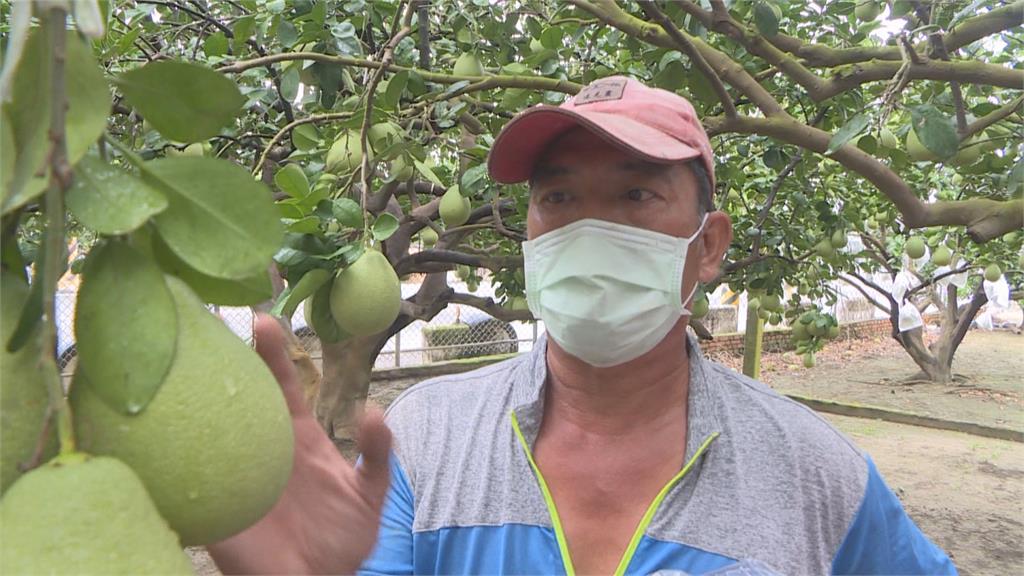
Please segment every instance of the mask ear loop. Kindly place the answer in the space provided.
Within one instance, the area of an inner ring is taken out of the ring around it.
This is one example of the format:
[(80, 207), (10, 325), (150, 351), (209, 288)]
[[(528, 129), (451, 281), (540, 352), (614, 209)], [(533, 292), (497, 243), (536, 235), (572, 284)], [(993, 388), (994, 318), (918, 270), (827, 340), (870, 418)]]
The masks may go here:
[[(687, 297), (682, 303), (683, 315), (687, 316), (692, 315), (692, 312), (689, 308), (691, 301), (700, 285), (699, 279), (694, 285)], [(689, 248), (696, 239), (702, 232), (709, 214), (705, 213), (698, 228), (691, 236), (686, 239), (687, 245), (687, 253), (689, 253)], [(684, 270), (685, 268), (685, 261), (684, 263)]]

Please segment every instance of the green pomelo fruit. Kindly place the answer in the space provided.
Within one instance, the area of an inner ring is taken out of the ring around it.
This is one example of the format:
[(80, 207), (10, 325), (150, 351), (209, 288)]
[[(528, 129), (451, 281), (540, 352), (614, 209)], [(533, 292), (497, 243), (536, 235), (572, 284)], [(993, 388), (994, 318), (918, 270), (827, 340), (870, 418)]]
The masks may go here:
[(734, 189), (731, 189), (727, 196), (728, 201), (732, 203), (737, 203), (741, 202), (741, 197), (738, 191)]
[(457, 184), (448, 189), (442, 197), (439, 208), (440, 217), (447, 228), (460, 226), (468, 221), (471, 211), (471, 206), (468, 198), (463, 197), (460, 192)]
[(705, 294), (702, 293), (700, 298), (695, 298), (691, 310), (692, 318), (696, 319), (700, 319), (706, 316), (710, 309), (710, 304), (708, 299)]
[(806, 352), (803, 357), (803, 366), (806, 368), (813, 368), (815, 365), (815, 357), (813, 352)]
[(982, 150), (981, 145), (973, 143), (974, 138), (964, 143), (950, 162), (953, 166), (968, 166), (973, 164), (980, 158)]
[(422, 243), (425, 248), (430, 248), (434, 246), (438, 242), (439, 237), (436, 231), (429, 227), (423, 228), (419, 234)]
[(905, 245), (905, 252), (907, 256), (913, 259), (917, 259), (923, 257), (926, 251), (926, 246), (924, 240), (919, 237), (913, 237), (908, 239)]
[(767, 320), (771, 317), (771, 312), (767, 308), (762, 305), (757, 311), (758, 318), (762, 320)]
[(876, 19), (881, 12), (881, 4), (875, 0), (860, 0), (857, 4), (854, 12), (857, 19), (864, 21), (872, 21)]
[[(39, 361), (42, 356), (38, 332), (21, 348), (13, 353), (7, 351), (7, 344), (13, 335), (30, 289), (14, 272), (0, 271), (0, 386), (0, 495), (21, 475), (17, 464), (29, 462), (32, 458), (44, 426), (48, 402), (46, 378), (59, 378), (55, 364), (49, 361), (40, 369)], [(56, 455), (58, 448), (56, 435), (51, 427), (42, 454), (42, 462)]]
[(757, 311), (762, 305), (761, 301), (758, 297), (753, 297), (748, 300), (748, 309)]
[(414, 176), (415, 172), (414, 166), (406, 162), (403, 156), (398, 156), (391, 164), (391, 173), (394, 180), (402, 181), (406, 181), (410, 179)]
[(482, 64), (475, 54), (471, 53), (463, 53), (457, 59), (453, 69), (454, 76), (483, 76), (484, 72)]
[(937, 266), (944, 266), (949, 265), (952, 260), (952, 253), (950, 249), (944, 245), (940, 245), (932, 254), (931, 258), (931, 262)]
[(190, 144), (182, 151), (182, 155), (184, 156), (201, 157), (206, 155), (206, 147), (205, 143), (196, 142), (191, 144)]
[(922, 144), (915, 132), (912, 128), (907, 134), (906, 141), (907, 151), (912, 159), (919, 162), (926, 161), (934, 161), (938, 160), (938, 156)]
[(800, 340), (805, 340), (809, 335), (807, 329), (807, 325), (798, 321), (792, 324), (791, 331), (795, 339)]
[(768, 294), (761, 299), (762, 306), (770, 311), (776, 311), (781, 310), (782, 306), (782, 302), (780, 296), (776, 294)]
[(835, 249), (839, 249), (844, 247), (847, 245), (848, 241), (847, 235), (845, 230), (836, 230), (831, 236), (830, 240), (831, 244)]
[(828, 327), (826, 334), (826, 339), (834, 339), (840, 335), (840, 327), (836, 325), (833, 325)]
[(899, 147), (899, 141), (893, 132), (887, 128), (882, 128), (879, 134), (879, 138), (882, 145), (887, 148), (894, 149)]
[(1016, 231), (1006, 233), (1002, 237), (1003, 242), (1011, 243), (1016, 241), (1019, 235)]
[(820, 326), (817, 322), (812, 322), (807, 325), (807, 329), (808, 333), (812, 336), (817, 337), (824, 335), (828, 330), (824, 327)]
[(987, 266), (984, 272), (984, 276), (986, 280), (990, 282), (997, 282), (1002, 275), (1002, 270), (998, 265), (993, 263)]
[(507, 305), (510, 310), (517, 311), (529, 311), (528, 301), (525, 297), (520, 295), (521, 296), (514, 296), (508, 300)]
[(825, 238), (817, 243), (814, 248), (816, 253), (823, 258), (831, 258), (835, 254), (835, 250), (829, 238)]
[(378, 153), (401, 141), (403, 134), (401, 127), (390, 121), (375, 124), (370, 127), (367, 134), (368, 140), (373, 150)]
[(92, 391), (92, 383), (77, 373), (70, 394), (79, 448), (94, 454), (109, 455), (126, 462), (141, 477), (159, 510), (186, 545), (200, 545), (219, 541), (252, 525), (274, 505), (290, 477), (293, 455), (293, 436), (290, 415), (278, 383), (260, 357), (215, 316), (209, 313), (191, 289), (176, 277), (165, 278), (176, 305), (179, 327), (175, 359), (156, 395), (144, 411), (133, 417), (114, 411)]
[(362, 148), (359, 133), (355, 131), (347, 131), (340, 134), (327, 151), (325, 168), (328, 172), (339, 174), (347, 174), (355, 171), (361, 166), (362, 156)]
[(59, 457), (32, 471), (18, 481), (0, 502), (0, 525), (4, 530), (0, 542), (0, 571), (4, 574), (122, 574), (127, 575), (150, 574), (193, 574), (191, 562), (183, 551), (177, 537), (160, 515), (141, 481), (127, 465), (113, 458), (93, 457), (78, 453)]
[(472, 271), (469, 266), (460, 264), (456, 266), (456, 277), (461, 280), (465, 281), (471, 277)]
[(357, 336), (366, 336), (378, 333), (388, 328), (398, 315), (402, 301), (400, 281), (389, 261), (382, 253), (368, 248), (358, 260), (340, 272), (335, 279), (330, 292), (330, 309), (335, 320), (346, 333)]
[(782, 315), (776, 312), (772, 313), (769, 319), (769, 323), (773, 325), (779, 325), (782, 321)]
[(338, 342), (350, 336), (336, 323), (330, 309), (330, 297), (332, 281), (321, 286), (304, 304), (304, 316), (307, 326), (313, 329), (319, 339), (328, 343)]

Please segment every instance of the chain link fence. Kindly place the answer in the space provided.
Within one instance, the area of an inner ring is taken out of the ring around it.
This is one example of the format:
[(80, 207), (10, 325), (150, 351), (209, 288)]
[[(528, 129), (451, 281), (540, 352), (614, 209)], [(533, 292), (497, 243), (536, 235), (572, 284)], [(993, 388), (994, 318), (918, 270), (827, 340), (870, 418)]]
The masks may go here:
[[(391, 338), (383, 348), (376, 361), (376, 369), (420, 365), (445, 361), (530, 351), (544, 329), (542, 322), (504, 322), (474, 308), (463, 305), (450, 305), (429, 322), (416, 321)], [(63, 376), (68, 377), (73, 373), (78, 358), (74, 335), (74, 317), (77, 286), (69, 284), (61, 286), (56, 298), (58, 335), (57, 351), (59, 367)], [(744, 332), (747, 295), (731, 298), (722, 285), (711, 297), (711, 312), (703, 321), (712, 333)], [(885, 317), (853, 288), (843, 283), (835, 283), (838, 299), (835, 305), (825, 307), (842, 323)], [(251, 342), (253, 314), (249, 308), (210, 306), (211, 311), (219, 316), (234, 333), (247, 342)], [(313, 359), (319, 361), (322, 357), (319, 340), (305, 322), (301, 305), (292, 318), (293, 330)], [(493, 296), (493, 287), (484, 282), (474, 293), (480, 297)], [(403, 297), (410, 297), (420, 288), (414, 284), (402, 284)], [(468, 292), (467, 287), (453, 280), (451, 285), (457, 292)], [(883, 275), (873, 279), (885, 288), (887, 279)]]
[[(521, 322), (504, 322), (472, 307), (461, 305), (449, 305), (429, 322), (416, 321), (391, 338), (378, 356), (375, 368), (388, 368), (418, 365), (453, 360), (530, 351), (543, 329), (543, 323)], [(62, 376), (68, 379), (73, 373), (78, 358), (74, 335), (74, 318), (77, 289), (73, 286), (59, 290), (56, 300), (58, 335), (58, 363)], [(219, 316), (234, 333), (246, 342), (252, 342), (253, 311), (248, 307), (210, 306), (211, 312)], [(292, 318), (293, 331), (313, 359), (317, 361), (322, 359), (320, 341), (306, 323), (301, 305)], [(419, 285), (403, 285), (403, 297), (408, 297), (417, 292)], [(474, 293), (479, 296), (493, 296), (492, 287), (482, 286)], [(452, 286), (456, 291), (467, 292), (466, 286), (453, 282)]]

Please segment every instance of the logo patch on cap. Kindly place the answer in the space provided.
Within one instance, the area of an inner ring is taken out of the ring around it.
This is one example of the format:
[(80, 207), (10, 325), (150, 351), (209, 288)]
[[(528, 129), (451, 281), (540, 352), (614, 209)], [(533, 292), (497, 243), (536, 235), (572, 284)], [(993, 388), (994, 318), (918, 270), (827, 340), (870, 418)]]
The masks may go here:
[(622, 78), (608, 78), (593, 82), (581, 90), (574, 99), (574, 105), (581, 105), (605, 101), (618, 100), (623, 98), (626, 85), (626, 80)]

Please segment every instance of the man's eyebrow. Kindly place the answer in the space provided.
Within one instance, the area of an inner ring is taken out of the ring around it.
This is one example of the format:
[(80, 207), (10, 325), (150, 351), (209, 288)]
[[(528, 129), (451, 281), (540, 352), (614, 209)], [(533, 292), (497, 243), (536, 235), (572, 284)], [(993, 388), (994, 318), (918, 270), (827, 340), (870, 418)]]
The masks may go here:
[(571, 170), (565, 166), (549, 164), (540, 164), (535, 167), (530, 179), (531, 183), (550, 178), (560, 176), (564, 176), (571, 173)]

